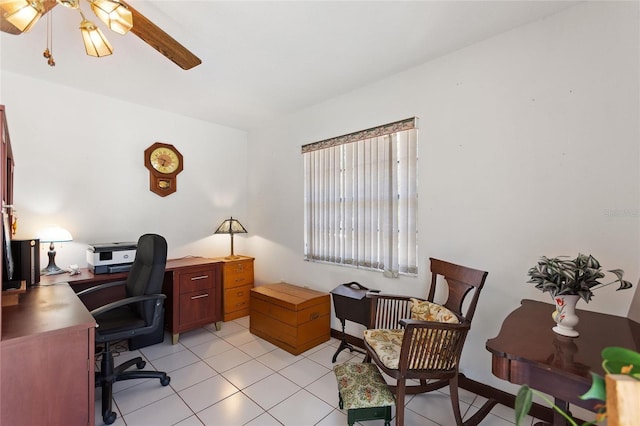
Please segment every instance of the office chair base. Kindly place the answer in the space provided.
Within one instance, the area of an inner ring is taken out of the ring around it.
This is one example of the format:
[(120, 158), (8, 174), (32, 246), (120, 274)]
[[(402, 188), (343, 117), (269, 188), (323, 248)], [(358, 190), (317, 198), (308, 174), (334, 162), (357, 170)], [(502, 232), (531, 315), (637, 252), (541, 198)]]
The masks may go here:
[[(165, 372), (155, 371), (139, 371), (146, 366), (146, 362), (140, 357), (135, 358), (127, 361), (117, 367), (113, 368), (113, 355), (109, 352), (104, 352), (101, 364), (101, 371), (95, 373), (95, 386), (102, 388), (102, 412), (103, 422), (108, 425), (114, 423), (117, 417), (116, 413), (112, 411), (112, 402), (113, 394), (112, 387), (115, 382), (129, 379), (152, 378), (159, 379), (162, 386), (168, 386), (171, 379)], [(135, 365), (138, 371), (124, 371)], [(108, 345), (105, 349), (109, 350)]]

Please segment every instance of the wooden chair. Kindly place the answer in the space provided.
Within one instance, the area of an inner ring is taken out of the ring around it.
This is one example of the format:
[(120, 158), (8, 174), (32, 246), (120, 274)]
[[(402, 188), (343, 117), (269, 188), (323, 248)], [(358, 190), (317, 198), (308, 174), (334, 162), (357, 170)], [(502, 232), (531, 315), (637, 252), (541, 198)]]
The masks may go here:
[[(459, 362), (466, 336), (469, 331), (480, 293), (488, 273), (478, 270), (430, 258), (432, 277), (427, 301), (433, 302), (440, 275), (448, 286), (448, 297), (443, 306), (453, 313), (460, 322), (453, 323), (417, 320), (411, 319), (411, 298), (404, 296), (377, 294), (373, 293), (368, 295), (371, 299), (371, 321), (364, 340), (367, 355), (365, 362), (372, 360), (383, 372), (397, 380), (396, 386), (392, 386), (396, 399), (396, 426), (404, 425), (405, 395), (429, 392), (449, 385), (451, 401), (457, 426), (463, 424), (459, 405), (458, 386)], [(407, 380), (419, 380), (419, 384), (407, 386)], [(468, 295), (470, 298), (463, 311), (463, 305)]]

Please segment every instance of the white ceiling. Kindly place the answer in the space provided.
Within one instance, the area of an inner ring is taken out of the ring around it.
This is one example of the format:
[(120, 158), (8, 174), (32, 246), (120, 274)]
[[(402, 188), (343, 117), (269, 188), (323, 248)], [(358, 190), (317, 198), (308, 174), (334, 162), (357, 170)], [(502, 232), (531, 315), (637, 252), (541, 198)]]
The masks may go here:
[[(524, 24), (544, 18), (577, 3), (568, 1), (337, 1), (199, 1), (177, 0), (138, 1), (132, 0), (130, 4), (199, 57), (203, 64), (185, 72), (132, 34), (121, 36), (101, 27), (115, 49), (114, 54), (103, 59), (85, 56), (78, 27), (81, 18), (76, 11), (58, 6), (52, 11), (54, 67), (48, 66), (42, 52), (46, 46), (47, 19), (43, 19), (28, 33), (17, 36), (0, 33), (0, 69), (232, 127), (247, 130), (260, 125), (273, 118), (348, 92), (455, 50)], [(102, 26), (84, 1), (82, 7), (88, 19)]]

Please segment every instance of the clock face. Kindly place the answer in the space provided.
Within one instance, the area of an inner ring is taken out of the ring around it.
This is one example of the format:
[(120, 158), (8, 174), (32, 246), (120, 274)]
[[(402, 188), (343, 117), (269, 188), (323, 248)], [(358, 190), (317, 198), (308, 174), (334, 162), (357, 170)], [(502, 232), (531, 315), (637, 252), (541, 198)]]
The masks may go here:
[(160, 147), (153, 150), (150, 155), (150, 162), (152, 167), (156, 170), (161, 173), (169, 174), (175, 172), (178, 168), (180, 164), (180, 160), (176, 152), (166, 147)]

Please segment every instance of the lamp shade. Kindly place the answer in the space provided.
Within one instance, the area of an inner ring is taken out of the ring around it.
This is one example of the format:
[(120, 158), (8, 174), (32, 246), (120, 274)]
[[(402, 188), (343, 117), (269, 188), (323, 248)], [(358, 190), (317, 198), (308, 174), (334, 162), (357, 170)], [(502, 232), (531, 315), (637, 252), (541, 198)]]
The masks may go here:
[(67, 242), (73, 240), (71, 233), (65, 229), (60, 227), (51, 227), (43, 229), (39, 232), (37, 237), (39, 238), (41, 242)]
[(107, 56), (113, 54), (113, 49), (108, 41), (99, 28), (97, 28), (95, 24), (85, 19), (83, 19), (80, 25), (80, 29), (82, 34), (84, 44), (87, 55), (97, 57)]
[(44, 7), (41, 1), (37, 0), (5, 0), (0, 2), (0, 7), (4, 12), (5, 19), (21, 31), (28, 32), (44, 13)]
[(113, 31), (123, 35), (127, 33), (133, 26), (133, 20), (132, 13), (127, 6), (117, 0), (91, 0), (91, 6), (92, 10), (101, 21), (103, 22)]
[(215, 232), (215, 234), (230, 234), (243, 233), (247, 233), (247, 231), (241, 223), (236, 219), (230, 216), (230, 219), (225, 219)]

